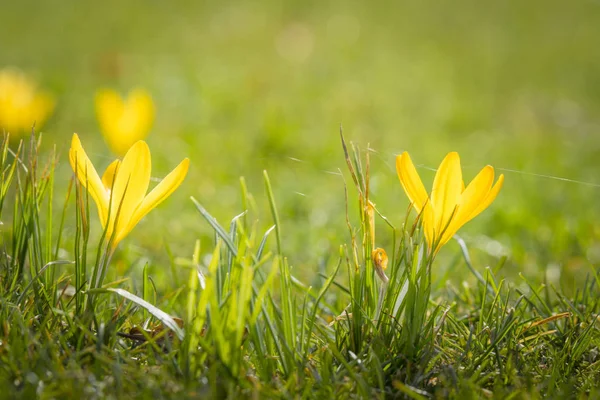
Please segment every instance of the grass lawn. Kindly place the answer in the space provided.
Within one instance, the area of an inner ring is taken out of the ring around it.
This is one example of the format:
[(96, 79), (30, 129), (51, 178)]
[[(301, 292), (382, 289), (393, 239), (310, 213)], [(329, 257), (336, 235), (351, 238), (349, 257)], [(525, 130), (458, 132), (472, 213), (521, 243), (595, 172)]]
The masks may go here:
[[(10, 111), (0, 78), (0, 130), (10, 134), (0, 145), (2, 179), (0, 191), (0, 398), (332, 398), (595, 398), (600, 396), (600, 322), (600, 161), (600, 6), (593, 1), (421, 2), (280, 2), (37, 1), (0, 2), (0, 71), (19, 69), (52, 100), (46, 118), (28, 116), (20, 129), (8, 124), (19, 113)], [(397, 174), (397, 157), (408, 151), (428, 193), (434, 185), (435, 174), (457, 178), (457, 170), (439, 165), (449, 152), (459, 152), (466, 185), (488, 164), (505, 180), (496, 199), (438, 250), (434, 240), (452, 229), (466, 207), (437, 199), (436, 191), (421, 205)], [(106, 117), (99, 110), (99, 90), (108, 88), (123, 96), (139, 87), (153, 99), (146, 110), (141, 99), (131, 115), (149, 121), (143, 133), (152, 161), (140, 143), (132, 147), (132, 168), (110, 143), (122, 133), (113, 103), (106, 101)], [(124, 159), (107, 189), (104, 212), (91, 183), (71, 166), (82, 160), (82, 149), (74, 151), (74, 132), (99, 175), (118, 157)], [(131, 199), (145, 185), (165, 187), (163, 202), (146, 215), (138, 213), (142, 198)], [(447, 218), (428, 234), (442, 203), (448, 207)], [(132, 177), (119, 181), (119, 171), (130, 171)]]

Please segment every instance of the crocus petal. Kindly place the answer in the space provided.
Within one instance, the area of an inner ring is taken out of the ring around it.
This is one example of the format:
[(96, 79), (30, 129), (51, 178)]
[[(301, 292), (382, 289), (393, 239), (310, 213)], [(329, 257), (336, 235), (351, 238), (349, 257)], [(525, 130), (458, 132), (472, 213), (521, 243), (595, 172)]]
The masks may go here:
[(424, 186), (408, 153), (404, 152), (396, 158), (396, 168), (398, 176), (404, 190), (416, 211), (420, 214), (423, 222), (423, 227), (427, 242), (432, 245), (434, 240), (433, 211), (430, 201)]
[(102, 177), (102, 182), (104, 186), (107, 191), (112, 191), (112, 188), (116, 175), (121, 163), (121, 161), (117, 159), (110, 164), (106, 169)]
[(504, 180), (504, 176), (502, 173), (498, 178), (497, 182), (494, 185), (490, 190), (485, 198), (474, 211), (469, 218), (472, 219), (483, 211), (494, 201), (503, 185)]
[(136, 136), (136, 140), (141, 140), (146, 136), (152, 125), (154, 118), (155, 110), (153, 101), (151, 95), (146, 91), (142, 89), (135, 89), (130, 94), (128, 100), (128, 111), (137, 116), (137, 122), (135, 132)]
[(96, 114), (104, 135), (105, 135), (105, 139), (109, 140), (111, 135), (115, 130), (116, 122), (119, 119), (124, 107), (122, 99), (116, 91), (109, 89), (101, 89), (96, 94), (95, 98)]
[(431, 201), (434, 212), (435, 224), (436, 236), (444, 229), (452, 217), (459, 200), (463, 188), (462, 173), (460, 166), (460, 159), (458, 153), (452, 152), (445, 157), (437, 171), (434, 180), (431, 196)]
[(131, 92), (125, 100), (123, 104), (123, 108), (115, 121), (116, 125), (115, 130), (110, 138), (113, 150), (119, 154), (125, 153), (136, 141), (144, 139), (150, 129), (154, 115), (154, 107), (151, 96), (145, 91), (141, 89), (136, 89)]
[(114, 153), (121, 155), (125, 154), (129, 147), (126, 147), (121, 144), (122, 139), (122, 135), (119, 129), (119, 123), (122, 117), (124, 110), (124, 102), (116, 91), (109, 89), (101, 89), (96, 93), (95, 102), (97, 118), (105, 141)]
[(33, 116), (32, 117), (37, 127), (42, 126), (54, 108), (55, 104), (54, 100), (49, 94), (44, 92), (41, 92), (36, 94), (34, 99), (32, 101), (31, 108)]
[(439, 246), (441, 246), (448, 242), (452, 237), (461, 227), (475, 216), (474, 212), (486, 198), (492, 186), (494, 179), (494, 169), (490, 166), (485, 166), (479, 173), (469, 184), (461, 196), (455, 214), (443, 234)]
[(100, 123), (103, 124), (108, 122), (117, 115), (121, 114), (123, 109), (123, 101), (116, 91), (109, 89), (101, 89), (96, 93), (95, 100), (96, 111)]
[(94, 167), (83, 148), (77, 134), (73, 134), (69, 157), (70, 163), (77, 177), (81, 183), (89, 192), (97, 207), (102, 225), (105, 226), (108, 209), (108, 195)]
[(417, 212), (420, 213), (424, 205), (429, 202), (428, 196), (425, 188), (408, 153), (404, 152), (396, 157), (396, 169), (400, 181), (406, 194)]
[(131, 219), (125, 233), (126, 234), (150, 211), (157, 206), (176, 190), (183, 181), (188, 171), (189, 165), (189, 159), (186, 158), (172, 171), (144, 198), (142, 202), (136, 210)]
[[(147, 191), (149, 183), (151, 171), (151, 158), (149, 149), (146, 143), (142, 141), (138, 141), (128, 151), (120, 165), (117, 172), (114, 183), (110, 203), (111, 207), (110, 212), (110, 220), (114, 223), (118, 238), (120, 235), (120, 231), (126, 228), (136, 209), (143, 200)], [(115, 246), (119, 240), (115, 238)]]
[(432, 247), (436, 238), (435, 236), (434, 223), (434, 216), (433, 207), (429, 201), (425, 206), (421, 214), (421, 218), (423, 222), (423, 228), (426, 240), (430, 247)]

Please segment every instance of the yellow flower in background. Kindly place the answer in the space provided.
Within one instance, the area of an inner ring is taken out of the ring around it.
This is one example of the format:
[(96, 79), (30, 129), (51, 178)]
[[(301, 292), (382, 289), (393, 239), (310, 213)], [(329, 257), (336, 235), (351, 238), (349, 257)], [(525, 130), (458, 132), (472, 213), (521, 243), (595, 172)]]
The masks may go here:
[(125, 154), (131, 146), (139, 140), (144, 139), (148, 134), (154, 119), (155, 110), (153, 100), (149, 93), (142, 89), (133, 89), (124, 100), (116, 91), (109, 89), (102, 89), (97, 92), (95, 99), (96, 112), (102, 133), (106, 142), (114, 153), (121, 156)]
[(18, 135), (31, 130), (34, 126), (39, 129), (49, 116), (54, 108), (54, 100), (49, 94), (38, 90), (36, 83), (21, 71), (13, 68), (0, 69), (0, 134), (4, 131), (14, 135)]
[(494, 185), (494, 168), (488, 165), (482, 169), (466, 188), (463, 181), (459, 155), (455, 152), (451, 152), (445, 157), (435, 175), (431, 197), (429, 197), (408, 153), (404, 153), (396, 157), (396, 169), (401, 183), (415, 210), (421, 215), (425, 236), (430, 249), (434, 249), (433, 254), (437, 253), (442, 246), (449, 241), (452, 237), (461, 227), (488, 207), (496, 197), (502, 186), (505, 177), (501, 175)]
[(86, 154), (77, 135), (73, 134), (69, 157), (71, 165), (78, 179), (87, 190), (97, 206), (101, 223), (106, 232), (107, 241), (114, 234), (113, 249), (135, 226), (147, 213), (157, 206), (179, 187), (187, 173), (190, 160), (186, 158), (147, 194), (151, 176), (151, 156), (147, 144), (143, 141), (137, 141), (127, 152), (122, 161), (117, 159), (109, 165), (101, 178)]

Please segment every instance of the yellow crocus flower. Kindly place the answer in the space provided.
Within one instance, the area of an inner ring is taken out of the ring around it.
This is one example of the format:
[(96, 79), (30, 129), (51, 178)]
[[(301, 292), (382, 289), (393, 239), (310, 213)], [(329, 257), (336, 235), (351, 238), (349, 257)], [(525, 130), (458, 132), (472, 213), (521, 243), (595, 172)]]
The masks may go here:
[(97, 116), (104, 139), (114, 153), (121, 156), (136, 142), (145, 138), (150, 131), (154, 118), (155, 110), (153, 101), (149, 93), (142, 89), (133, 89), (124, 100), (116, 91), (109, 89), (102, 89), (97, 92), (95, 101)]
[(494, 168), (489, 165), (483, 168), (475, 178), (466, 187), (463, 181), (459, 155), (455, 152), (449, 153), (442, 162), (435, 175), (431, 197), (429, 197), (408, 153), (404, 153), (396, 157), (396, 170), (401, 183), (415, 210), (421, 215), (425, 236), (430, 249), (434, 249), (433, 254), (436, 254), (443, 245), (448, 242), (461, 227), (480, 213), (492, 203), (501, 189), (504, 179), (502, 173), (494, 185)]
[(69, 154), (70, 163), (78, 179), (87, 190), (97, 206), (100, 220), (103, 227), (106, 231), (107, 240), (114, 236), (112, 243), (112, 250), (126, 236), (145, 215), (157, 206), (179, 187), (187, 173), (190, 159), (186, 158), (155, 187), (147, 194), (151, 176), (151, 155), (147, 144), (143, 141), (137, 141), (127, 152), (122, 161), (117, 159), (109, 165), (101, 178), (86, 154), (77, 135), (74, 133)]
[(49, 94), (38, 90), (35, 82), (18, 69), (10, 68), (6, 68), (0, 71), (0, 134), (3, 131), (14, 135), (18, 135), (31, 130), (34, 125), (38, 128), (44, 123), (54, 108), (54, 100)]

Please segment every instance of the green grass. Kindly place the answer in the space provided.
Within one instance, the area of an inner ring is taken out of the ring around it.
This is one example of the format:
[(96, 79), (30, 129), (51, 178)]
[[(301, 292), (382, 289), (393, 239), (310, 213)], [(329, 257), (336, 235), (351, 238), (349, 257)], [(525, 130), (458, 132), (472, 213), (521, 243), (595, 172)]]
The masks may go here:
[[(362, 161), (360, 149), (353, 145), (347, 159), (358, 198), (358, 215), (346, 215), (350, 240), (331, 257), (310, 287), (298, 279), (285, 251), (277, 204), (268, 173), (263, 172), (272, 228), (262, 232), (257, 222), (261, 216), (251, 211), (237, 215), (226, 230), (194, 197), (192, 203), (214, 232), (215, 244), (203, 262), (199, 240), (184, 274), (187, 279), (160, 294), (145, 264), (141, 276), (110, 274), (114, 281), (105, 281), (102, 271), (114, 268), (110, 261), (111, 251), (90, 239), (90, 216), (87, 193), (76, 183), (74, 196), (67, 196), (63, 215), (75, 214), (74, 261), (63, 260), (57, 254), (67, 223), (52, 224), (50, 207), (54, 194), (54, 155), (45, 166), (38, 154), (40, 142), (32, 138), (30, 145), (21, 143), (15, 158), (6, 139), (2, 147), (2, 210), (12, 204), (12, 229), (6, 229), (0, 281), (2, 336), (0, 379), (11, 395), (51, 397), (96, 395), (100, 397), (235, 397), (315, 397), (348, 396), (366, 398), (405, 397), (413, 398), (448, 397), (595, 396), (600, 363), (597, 359), (598, 277), (593, 270), (573, 298), (567, 297), (550, 285), (532, 284), (523, 278), (527, 291), (497, 277), (491, 267), (479, 272), (472, 265), (466, 245), (462, 254), (477, 280), (473, 287), (465, 281), (461, 290), (433, 278), (437, 260), (427, 255), (419, 228), (408, 219), (397, 228), (389, 225), (394, 241), (384, 281), (371, 258), (372, 242), (365, 205), (369, 202), (370, 156)], [(242, 204), (253, 201), (242, 180)], [(182, 316), (180, 324), (170, 314)], [(502, 268), (505, 258), (494, 269)]]
[[(600, 92), (599, 54), (600, 10), (594, 2), (531, 1), (484, 4), (470, 0), (365, 4), (357, 2), (166, 3), (154, 2), (25, 2), (1, 3), (0, 14), (11, 16), (0, 24), (0, 66), (15, 65), (34, 75), (58, 100), (56, 112), (43, 128), (39, 150), (26, 137), (18, 152), (18, 139), (2, 147), (0, 287), (0, 384), (6, 397), (229, 397), (314, 397), (595, 398), (598, 375), (598, 266), (600, 262), (600, 197), (598, 171)], [(96, 166), (105, 167), (113, 158), (101, 140), (93, 109), (94, 90), (103, 85), (125, 90), (138, 85), (149, 89), (157, 105), (157, 119), (149, 139), (155, 177), (163, 177), (186, 155), (192, 162), (188, 178), (172, 197), (153, 212), (119, 245), (100, 290), (87, 287), (98, 264), (98, 244), (102, 234), (93, 203), (86, 207), (85, 191), (78, 193), (65, 155), (72, 132), (78, 132)], [(469, 258), (453, 240), (429, 266), (414, 264), (421, 236), (410, 236), (414, 219), (393, 168), (395, 154), (410, 151), (428, 187), (438, 162), (450, 150), (460, 151), (467, 180), (488, 163), (506, 174), (506, 184), (493, 206), (461, 230)], [(346, 165), (338, 136), (341, 123), (347, 140), (357, 144), (356, 160), (370, 159), (369, 197), (388, 221), (376, 217), (377, 244), (390, 255), (387, 291), (373, 270), (361, 198)], [(179, 327), (168, 315), (183, 319), (183, 339), (168, 329), (152, 332), (156, 327)], [(392, 307), (404, 284), (411, 288), (399, 310)], [(119, 335), (133, 333), (142, 337), (148, 332), (145, 344)]]

